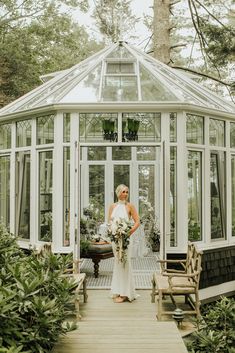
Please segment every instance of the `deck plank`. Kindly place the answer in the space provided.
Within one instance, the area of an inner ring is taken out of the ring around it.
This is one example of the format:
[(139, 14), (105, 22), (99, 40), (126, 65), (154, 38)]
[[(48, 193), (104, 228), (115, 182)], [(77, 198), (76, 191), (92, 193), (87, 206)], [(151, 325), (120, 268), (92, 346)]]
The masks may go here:
[(174, 321), (164, 321), (158, 322), (155, 316), (156, 312), (155, 307), (156, 304), (151, 303), (150, 290), (139, 290), (140, 297), (132, 303), (127, 302), (119, 304), (113, 303), (108, 290), (88, 290), (88, 302), (85, 304), (81, 304), (81, 308), (82, 320), (78, 322), (78, 329), (69, 333), (64, 337), (62, 337), (54, 348), (53, 353), (113, 353), (148, 353), (152, 352), (157, 353), (187, 353), (184, 343)]

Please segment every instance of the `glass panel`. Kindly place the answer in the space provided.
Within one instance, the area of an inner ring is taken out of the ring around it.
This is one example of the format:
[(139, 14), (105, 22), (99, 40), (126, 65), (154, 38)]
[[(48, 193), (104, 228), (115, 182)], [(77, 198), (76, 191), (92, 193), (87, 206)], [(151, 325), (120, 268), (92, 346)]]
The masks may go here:
[(129, 147), (117, 146), (119, 147), (112, 147), (112, 159), (115, 160), (131, 160), (131, 148)]
[(64, 113), (63, 116), (63, 142), (70, 142), (70, 113)]
[(109, 142), (117, 141), (117, 129), (118, 123), (117, 118), (117, 114), (111, 113), (81, 113), (80, 116), (79, 124), (80, 142), (96, 142), (111, 141)]
[(151, 208), (155, 209), (155, 174), (154, 165), (139, 165), (138, 171), (139, 177), (139, 211), (140, 217), (142, 217), (146, 209), (145, 208), (146, 203), (150, 203), (149, 208)]
[(99, 224), (103, 223), (105, 219), (105, 169), (104, 165), (89, 165), (89, 205), (95, 218), (96, 223), (94, 226), (96, 231)]
[(122, 124), (122, 141), (125, 142), (137, 141), (142, 142), (161, 142), (161, 113), (123, 113)]
[(170, 113), (170, 142), (177, 142), (177, 113)]
[(135, 73), (134, 64), (135, 63), (121, 62), (116, 63), (110, 62), (108, 63), (107, 64), (107, 74), (120, 74), (124, 73), (128, 74)]
[(39, 240), (44, 241), (48, 241), (48, 242), (52, 241), (52, 221), (53, 217), (52, 212), (52, 207), (53, 185), (53, 151), (44, 151), (39, 153), (39, 190), (40, 194), (39, 201)]
[(173, 247), (177, 246), (177, 240), (178, 242), (177, 235), (177, 148), (175, 147), (170, 147), (170, 246)]
[(114, 165), (114, 190), (113, 192), (115, 196), (115, 201), (117, 201), (116, 195), (115, 191), (118, 185), (123, 184), (124, 184), (129, 187), (129, 196), (130, 194), (130, 169), (129, 165)]
[(54, 141), (54, 115), (47, 115), (49, 116), (45, 116), (37, 118), (37, 144), (41, 145), (42, 144), (46, 144), (53, 143)]
[(97, 102), (99, 99), (99, 93), (101, 74), (101, 63), (98, 67), (88, 73), (86, 77), (77, 84), (74, 88), (70, 90), (68, 94), (64, 96), (61, 100), (61, 102), (65, 103), (78, 102)]
[(235, 123), (232, 123), (231, 121), (230, 126), (230, 147), (233, 148), (235, 147)]
[(0, 149), (6, 149), (11, 148), (11, 124), (4, 124), (0, 125)]
[(24, 120), (16, 123), (16, 146), (18, 147), (31, 146), (31, 129), (32, 131), (31, 124), (31, 120)]
[(190, 114), (187, 114), (186, 127), (187, 141), (188, 143), (203, 144), (204, 142), (204, 117)]
[(16, 155), (16, 227), (15, 231), (17, 236), (26, 239), (30, 239), (30, 152), (17, 152)]
[(210, 174), (211, 208), (211, 239), (225, 238), (225, 221), (224, 223), (225, 217), (225, 184), (224, 186), (225, 178), (225, 157), (224, 152), (212, 152), (210, 162)]
[(140, 146), (142, 147), (137, 147), (137, 160), (156, 160), (156, 147), (146, 146)]
[(136, 76), (106, 76), (104, 79), (103, 90), (102, 97), (103, 101), (138, 101), (137, 79)]
[(69, 246), (70, 244), (70, 148), (68, 147), (64, 147), (63, 170), (63, 221), (63, 225), (64, 229), (63, 236), (63, 246)]
[(217, 146), (222, 146), (222, 148), (225, 144), (225, 122), (221, 120), (213, 119), (209, 119), (210, 123), (209, 124), (210, 145)]
[(120, 45), (112, 51), (107, 57), (108, 58), (133, 58), (133, 56), (126, 48), (121, 45)]
[(142, 101), (177, 101), (178, 99), (176, 96), (171, 93), (168, 89), (164, 87), (162, 83), (155, 78), (152, 74), (141, 65), (140, 66), (140, 76)]
[(235, 155), (232, 155), (231, 158), (231, 190), (232, 208), (232, 236), (235, 237)]
[(189, 151), (188, 154), (188, 240), (193, 241), (197, 241), (202, 240), (202, 153), (198, 151)]
[(88, 147), (88, 160), (106, 160), (106, 147), (98, 146), (100, 147)]
[(10, 222), (10, 156), (0, 156), (0, 222), (2, 222), (9, 230)]

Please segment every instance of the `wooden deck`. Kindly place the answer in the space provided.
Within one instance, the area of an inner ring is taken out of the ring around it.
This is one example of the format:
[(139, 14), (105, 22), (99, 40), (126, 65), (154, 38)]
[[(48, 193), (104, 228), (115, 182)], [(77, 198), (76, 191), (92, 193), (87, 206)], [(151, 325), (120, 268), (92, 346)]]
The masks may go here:
[(88, 290), (88, 302), (85, 304), (81, 304), (81, 308), (82, 320), (78, 322), (78, 329), (62, 337), (54, 349), (53, 353), (126, 353), (146, 353), (150, 352), (159, 353), (188, 353), (176, 325), (173, 321), (168, 321), (158, 322), (155, 317), (155, 304), (151, 304), (150, 294), (150, 290), (139, 290), (140, 297), (132, 303), (126, 302), (120, 304), (114, 303), (109, 297), (109, 290)]

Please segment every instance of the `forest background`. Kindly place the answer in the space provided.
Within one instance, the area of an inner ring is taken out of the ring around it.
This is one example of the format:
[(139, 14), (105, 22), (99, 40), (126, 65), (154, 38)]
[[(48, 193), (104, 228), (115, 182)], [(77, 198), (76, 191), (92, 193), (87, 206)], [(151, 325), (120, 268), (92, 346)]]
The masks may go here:
[[(0, 4), (0, 108), (43, 83), (39, 76), (68, 68), (88, 57), (110, 43), (121, 39), (133, 44), (171, 67), (183, 70), (199, 82), (203, 81), (211, 89), (235, 102), (235, 0), (227, 0), (223, 2), (216, 0), (145, 0), (146, 6), (142, 14), (135, 11), (135, 7), (143, 4), (142, 0), (2, 0)], [(86, 18), (86, 23), (82, 24), (82, 18)]]

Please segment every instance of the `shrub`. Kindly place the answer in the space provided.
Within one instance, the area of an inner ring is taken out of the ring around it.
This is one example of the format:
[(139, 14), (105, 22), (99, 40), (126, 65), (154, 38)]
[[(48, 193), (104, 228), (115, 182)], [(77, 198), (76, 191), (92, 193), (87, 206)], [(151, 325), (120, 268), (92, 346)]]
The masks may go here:
[(30, 353), (28, 352), (41, 353), (50, 352), (54, 344), (58, 339), (59, 335), (64, 334), (68, 331), (73, 329), (77, 326), (73, 324), (65, 324), (65, 319), (72, 314), (74, 309), (73, 300), (73, 290), (75, 287), (75, 283), (61, 276), (65, 269), (71, 266), (72, 260), (71, 255), (56, 255), (49, 252), (45, 252), (40, 255), (33, 251), (27, 256), (19, 249), (15, 237), (7, 232), (4, 227), (0, 225), (0, 334), (0, 353)]
[(199, 324), (199, 330), (192, 335), (192, 340), (187, 345), (189, 352), (194, 353), (235, 353), (235, 336), (234, 332), (235, 322), (235, 299), (223, 297), (214, 304), (209, 305), (205, 311)]

